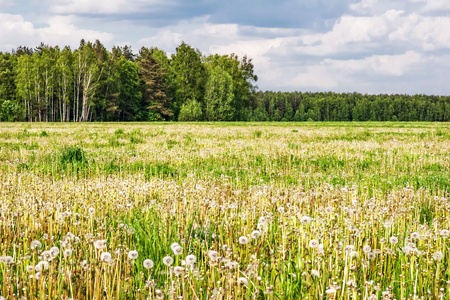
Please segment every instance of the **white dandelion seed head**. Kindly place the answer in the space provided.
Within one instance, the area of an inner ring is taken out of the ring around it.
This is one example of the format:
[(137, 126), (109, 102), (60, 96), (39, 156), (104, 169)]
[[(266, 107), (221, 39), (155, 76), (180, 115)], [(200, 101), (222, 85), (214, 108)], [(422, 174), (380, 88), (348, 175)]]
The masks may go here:
[(371, 260), (375, 259), (376, 258), (376, 254), (373, 252), (368, 252), (367, 255), (368, 259)]
[(415, 232), (411, 233), (411, 238), (414, 239), (419, 239), (420, 238), (420, 234), (418, 232)]
[(217, 261), (217, 260), (219, 257), (219, 253), (216, 251), (214, 250), (212, 250), (208, 252), (208, 257), (213, 261)]
[(144, 268), (149, 269), (153, 268), (154, 264), (155, 263), (151, 260), (149, 259), (145, 259), (147, 260), (144, 260), (143, 264)]
[(175, 255), (181, 255), (183, 251), (183, 248), (182, 247), (178, 245), (179, 246), (175, 246), (172, 250)]
[(42, 244), (41, 242), (37, 240), (34, 240), (32, 241), (30, 246), (32, 250), (37, 248), (41, 248)]
[(8, 265), (13, 263), (13, 257), (9, 256), (3, 256), (1, 257), (0, 258), (0, 262), (4, 262), (3, 263)]
[(52, 260), (53, 258), (52, 252), (48, 250), (43, 252), (42, 253), (41, 255), (43, 260), (48, 261)]
[(239, 239), (239, 243), (243, 245), (247, 244), (249, 243), (249, 239), (245, 236), (241, 236)]
[(349, 252), (349, 256), (352, 257), (358, 258), (359, 256), (358, 252), (354, 251), (350, 251), (352, 252)]
[(106, 244), (107, 240), (105, 239), (106, 240), (98, 239), (100, 240), (96, 240), (94, 243), (94, 247), (97, 249), (102, 249), (106, 247)]
[(312, 271), (311, 269), (311, 275), (319, 278), (320, 276), (320, 274), (318, 270), (313, 269)]
[(252, 239), (256, 239), (260, 237), (261, 236), (261, 232), (259, 230), (255, 230), (250, 234), (252, 235), (250, 235)]
[(336, 289), (332, 288), (330, 288), (325, 291), (327, 295), (328, 294), (333, 294), (337, 292)]
[(245, 286), (248, 286), (248, 282), (247, 278), (243, 277), (239, 277), (237, 281), (239, 282), (237, 283)]
[(39, 281), (41, 276), (41, 273), (39, 272), (37, 272), (34, 277), (35, 277), (35, 279)]
[(398, 238), (394, 236), (393, 236), (389, 238), (389, 242), (394, 245), (398, 243)]
[(100, 256), (100, 260), (104, 262), (108, 262), (112, 260), (112, 255), (108, 252), (103, 252)]
[(187, 256), (186, 259), (186, 264), (190, 265), (195, 263), (196, 261), (196, 256), (192, 254), (191, 254)]
[(315, 239), (313, 239), (309, 241), (309, 247), (312, 248), (317, 248), (319, 245), (319, 241)]
[(442, 252), (440, 251), (436, 251), (433, 255), (433, 259), (437, 261), (438, 261), (442, 260), (444, 256)]
[(129, 259), (132, 260), (139, 258), (138, 257), (138, 252), (135, 250), (131, 250), (133, 251), (129, 251), (128, 256)]
[(95, 213), (95, 208), (91, 207), (90, 207), (88, 211), (90, 215), (96, 214)]
[(170, 247), (171, 247), (171, 248), (173, 252), (175, 248), (180, 246), (180, 244), (179, 244), (175, 242), (176, 243), (172, 243)]
[(180, 266), (175, 266), (173, 270), (175, 275), (177, 275), (177, 276), (182, 274), (184, 272), (184, 268)]
[(65, 257), (68, 257), (72, 255), (72, 250), (70, 249), (65, 249), (63, 253)]
[(171, 256), (167, 256), (163, 258), (163, 262), (166, 266), (170, 266), (172, 265), (174, 261), (172, 257)]
[(439, 234), (443, 237), (448, 237), (450, 235), (450, 231), (446, 229), (442, 229), (444, 230), (441, 230)]
[(53, 257), (59, 256), (57, 255), (61, 252), (60, 251), (58, 247), (54, 247), (50, 248), (50, 251)]
[(311, 218), (308, 216), (303, 216), (300, 220), (301, 224), (305, 225), (311, 222)]
[(33, 267), (33, 265), (27, 265), (26, 267), (26, 271), (29, 273), (33, 272), (34, 265)]
[(366, 253), (372, 252), (370, 251), (372, 250), (371, 247), (369, 245), (365, 245), (363, 248), (363, 252)]

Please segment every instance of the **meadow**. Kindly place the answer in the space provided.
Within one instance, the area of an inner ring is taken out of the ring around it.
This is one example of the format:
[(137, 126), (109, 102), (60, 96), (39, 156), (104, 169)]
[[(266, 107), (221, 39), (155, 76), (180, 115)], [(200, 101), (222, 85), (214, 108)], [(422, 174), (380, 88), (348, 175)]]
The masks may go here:
[(88, 124), (48, 123), (0, 123), (0, 299), (351, 299), (450, 299), (450, 123), (403, 123), (399, 122), (307, 123), (93, 123)]

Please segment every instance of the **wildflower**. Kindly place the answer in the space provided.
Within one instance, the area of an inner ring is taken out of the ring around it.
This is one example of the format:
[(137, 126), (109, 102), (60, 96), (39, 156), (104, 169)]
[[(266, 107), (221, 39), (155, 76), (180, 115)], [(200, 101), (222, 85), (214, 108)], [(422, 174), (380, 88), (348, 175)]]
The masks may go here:
[(43, 259), (46, 261), (51, 261), (49, 260), (53, 259), (52, 252), (47, 250), (47, 251), (42, 252), (42, 254), (41, 254)]
[(244, 245), (248, 243), (249, 241), (249, 239), (245, 236), (241, 236), (239, 239), (239, 243)]
[(175, 242), (176, 243), (172, 243), (170, 247), (171, 247), (172, 251), (174, 251), (174, 248), (181, 246), (179, 244)]
[(398, 243), (398, 238), (394, 236), (393, 236), (389, 238), (389, 242), (394, 245)]
[(440, 251), (436, 251), (433, 255), (433, 259), (437, 261), (439, 261), (443, 259), (443, 253)]
[(163, 258), (163, 263), (167, 266), (168, 266), (172, 265), (174, 260), (173, 259), (172, 257), (168, 256), (167, 256)]
[(90, 207), (88, 211), (90, 215), (96, 214), (95, 213), (95, 208), (91, 207), (91, 209)]
[(363, 248), (363, 252), (366, 253), (372, 252), (370, 251), (372, 250), (371, 247), (369, 245), (365, 245)]
[(35, 267), (35, 271), (40, 272), (44, 270), (48, 270), (49, 269), (49, 265), (48, 261), (40, 261)]
[(448, 237), (450, 235), (450, 231), (446, 229), (442, 229), (444, 230), (441, 230), (439, 234), (443, 237)]
[(36, 240), (35, 240), (31, 242), (31, 249), (40, 248), (41, 248), (42, 245), (40, 241)]
[(183, 250), (181, 246), (177, 245), (179, 246), (174, 246), (176, 247), (172, 248), (174, 254), (177, 255), (181, 255), (182, 251)]
[(372, 252), (368, 252), (367, 255), (368, 259), (371, 260), (375, 259), (376, 255), (376, 254)]
[(147, 259), (145, 260), (144, 260), (143, 264), (144, 268), (149, 269), (153, 268), (154, 264), (152, 260), (148, 259)]
[(12, 264), (13, 262), (13, 258), (10, 256), (3, 256), (0, 258), (0, 262), (2, 262), (8, 265), (8, 264)]
[(34, 267), (32, 265), (28, 265), (27, 267), (26, 265), (26, 270), (29, 274), (30, 273), (32, 272)]
[(219, 253), (217, 251), (213, 250), (209, 251), (208, 254), (209, 258), (213, 261), (216, 261), (218, 259), (219, 255)]
[(279, 208), (277, 209), (279, 213), (284, 213), (284, 207), (280, 206), (281, 207), (277, 207)]
[(134, 250), (133, 250), (129, 252), (128, 255), (129, 259), (132, 260), (136, 259), (138, 256), (138, 252)]
[(106, 262), (107, 262), (111, 261), (112, 257), (110, 253), (108, 252), (103, 252), (100, 257), (100, 260)]
[(332, 213), (334, 209), (332, 208), (334, 207), (326, 207), (325, 209), (325, 213), (328, 214)]
[(243, 277), (239, 277), (238, 279), (238, 283), (243, 285), (248, 286), (248, 282), (247, 278)]
[(60, 251), (58, 247), (54, 247), (50, 248), (50, 251), (53, 257), (59, 256), (57, 255), (61, 252)]
[(332, 288), (330, 288), (325, 291), (327, 295), (328, 294), (333, 294), (337, 292), (336, 289)]
[(189, 254), (186, 258), (186, 264), (191, 265), (189, 264), (194, 264), (196, 261), (196, 256), (192, 254), (190, 256)]
[(357, 257), (355, 258), (359, 257), (359, 256), (358, 252), (354, 251), (351, 251), (349, 254), (350, 257)]
[(35, 275), (35, 279), (39, 281), (40, 277), (41, 277), (41, 273), (39, 272), (38, 271)]
[(314, 239), (309, 242), (309, 247), (312, 248), (317, 248), (319, 244), (318, 240)]
[(315, 276), (319, 278), (320, 276), (320, 274), (318, 270), (313, 269), (312, 271), (311, 269), (311, 275), (314, 276)]
[(97, 249), (102, 249), (106, 247), (106, 241), (108, 240), (103, 240), (99, 239), (101, 240), (96, 240), (94, 243), (94, 247)]
[(70, 249), (65, 249), (63, 253), (65, 257), (68, 257), (72, 255), (72, 250)]
[(256, 239), (260, 237), (261, 236), (261, 232), (259, 230), (255, 230), (250, 234), (252, 235), (250, 235), (252, 239)]
[(301, 224), (305, 225), (311, 222), (311, 218), (307, 216), (303, 216), (300, 220)]
[(184, 272), (184, 268), (180, 266), (176, 266), (175, 268), (174, 266), (174, 274), (176, 275), (180, 275)]
[(420, 234), (416, 232), (414, 232), (411, 234), (411, 238), (414, 239), (419, 239), (420, 238)]

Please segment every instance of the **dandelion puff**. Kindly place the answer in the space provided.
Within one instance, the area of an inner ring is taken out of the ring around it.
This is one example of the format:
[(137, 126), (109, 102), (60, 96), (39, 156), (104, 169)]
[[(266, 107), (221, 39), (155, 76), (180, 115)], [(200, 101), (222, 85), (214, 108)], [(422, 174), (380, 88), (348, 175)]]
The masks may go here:
[(393, 236), (389, 238), (389, 242), (394, 245), (398, 243), (398, 238), (394, 236)]
[(213, 261), (217, 261), (218, 257), (219, 257), (219, 253), (217, 252), (218, 251), (212, 250), (208, 252), (208, 257)]
[(308, 216), (304, 216), (300, 219), (300, 223), (304, 225), (305, 225), (311, 222), (311, 218)]
[(436, 251), (433, 255), (433, 259), (437, 261), (439, 261), (443, 259), (443, 253), (440, 251)]
[(244, 245), (249, 243), (249, 239), (245, 236), (241, 236), (239, 239), (239, 243)]
[(45, 261), (49, 261), (53, 259), (53, 256), (51, 251), (48, 250), (41, 253), (42, 257)]
[(372, 252), (370, 251), (372, 250), (371, 247), (369, 245), (365, 245), (363, 248), (363, 252), (366, 253)]
[(176, 247), (180, 247), (180, 245), (179, 244), (175, 242), (176, 243), (172, 243), (170, 247), (171, 247), (171, 248), (173, 252)]
[(359, 256), (358, 252), (354, 251), (350, 251), (352, 252), (349, 252), (349, 256), (352, 257), (358, 258)]
[(96, 240), (94, 243), (94, 247), (97, 249), (102, 249), (106, 247), (106, 241), (108, 240), (104, 240), (100, 239), (101, 240)]
[(192, 254), (190, 256), (189, 254), (186, 258), (186, 264), (190, 265), (195, 263), (196, 261), (196, 256)]
[(255, 230), (250, 234), (252, 235), (250, 235), (252, 239), (256, 239), (260, 237), (261, 236), (261, 232), (259, 230)]
[(312, 271), (311, 269), (311, 275), (314, 276), (315, 276), (319, 278), (320, 276), (320, 274), (318, 270), (313, 269)]
[(65, 249), (63, 253), (65, 257), (70, 257), (72, 254), (72, 250), (70, 249)]
[(328, 289), (325, 291), (327, 295), (328, 294), (333, 294), (337, 292), (336, 289), (332, 288), (331, 288), (329, 289)]
[(238, 284), (241, 284), (245, 286), (248, 286), (248, 282), (247, 278), (243, 277), (239, 277), (238, 280)]
[(412, 232), (414, 233), (411, 233), (411, 238), (414, 239), (419, 239), (420, 238), (420, 234), (416, 232)]
[(31, 243), (31, 249), (41, 248), (42, 245), (41, 242), (37, 240), (33, 240)]
[(317, 248), (319, 245), (319, 241), (315, 239), (313, 239), (309, 241), (309, 247), (312, 248)]
[(108, 262), (112, 260), (112, 255), (108, 252), (103, 252), (100, 257), (100, 260), (106, 262)]
[(91, 209), (90, 207), (88, 211), (90, 215), (96, 214), (95, 213), (95, 208), (91, 207)]
[(279, 213), (284, 213), (284, 207), (280, 206), (281, 207), (277, 207), (279, 208), (277, 209)]
[(130, 251), (129, 250), (128, 256), (130, 260), (132, 260), (137, 259), (138, 255), (138, 252), (134, 250)]
[(149, 269), (153, 268), (154, 264), (155, 263), (151, 260), (149, 259), (145, 259), (147, 260), (144, 260), (143, 264), (144, 268)]
[(376, 254), (372, 252), (368, 252), (370, 253), (367, 253), (367, 256), (369, 260), (371, 260), (375, 259), (376, 255)]
[(171, 256), (167, 256), (163, 258), (163, 262), (166, 266), (170, 266), (172, 265), (174, 261), (172, 257)]
[(26, 271), (29, 273), (33, 272), (33, 267), (34, 269), (33, 265), (27, 265), (26, 267)]
[(54, 247), (50, 248), (50, 251), (53, 257), (59, 256), (57, 255), (61, 252), (60, 251), (58, 247)]
[(176, 266), (175, 268), (174, 266), (174, 274), (178, 276), (179, 275), (180, 275), (184, 272), (184, 268), (180, 266)]
[(446, 229), (442, 229), (444, 230), (441, 230), (439, 234), (443, 237), (448, 237), (450, 235), (450, 231)]
[(183, 248), (182, 247), (178, 245), (179, 246), (175, 246), (172, 250), (175, 255), (181, 255), (183, 250)]
[(38, 271), (35, 275), (35, 279), (39, 281), (40, 277), (41, 277), (41, 273), (39, 272)]

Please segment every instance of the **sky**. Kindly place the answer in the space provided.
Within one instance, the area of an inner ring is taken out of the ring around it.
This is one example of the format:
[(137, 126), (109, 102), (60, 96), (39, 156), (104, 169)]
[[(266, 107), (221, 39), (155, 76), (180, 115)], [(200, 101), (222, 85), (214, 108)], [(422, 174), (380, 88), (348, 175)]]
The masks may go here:
[(204, 55), (215, 54), (235, 54), (252, 58), (259, 79), (257, 83), (260, 90), (287, 91), (309, 91), (356, 92), (372, 94), (386, 93), (450, 95), (450, 0), (220, 0), (0, 0), (0, 51), (10, 52), (19, 46), (35, 47), (41, 43), (77, 48), (82, 38), (92, 41), (98, 39), (109, 49), (116, 45), (130, 45), (136, 54), (141, 47), (158, 47), (171, 55), (182, 41), (201, 51)]

